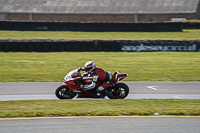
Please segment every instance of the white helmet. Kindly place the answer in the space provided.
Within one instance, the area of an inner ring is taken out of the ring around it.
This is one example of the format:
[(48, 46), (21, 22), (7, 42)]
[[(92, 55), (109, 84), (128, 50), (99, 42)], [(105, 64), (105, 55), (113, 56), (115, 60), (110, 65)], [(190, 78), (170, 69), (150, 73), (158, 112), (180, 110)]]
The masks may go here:
[(85, 72), (92, 72), (92, 69), (93, 71), (96, 67), (94, 62), (93, 61), (90, 61), (86, 62), (84, 66)]

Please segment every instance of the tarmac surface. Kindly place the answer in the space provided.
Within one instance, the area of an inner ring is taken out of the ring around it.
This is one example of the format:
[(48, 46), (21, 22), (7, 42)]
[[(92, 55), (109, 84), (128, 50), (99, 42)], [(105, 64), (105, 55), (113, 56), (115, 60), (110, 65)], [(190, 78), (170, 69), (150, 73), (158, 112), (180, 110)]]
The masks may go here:
[(200, 117), (156, 117), (151, 117), (85, 117), (63, 118), (28, 118), (8, 119), (0, 120), (0, 124), (1, 130), (0, 132), (5, 133), (36, 133), (40, 132), (45, 133), (64, 133), (62, 132), (71, 133), (94, 133), (92, 132), (99, 133), (199, 133), (200, 129)]
[[(193, 117), (169, 116), (157, 116), (145, 117), (129, 116), (125, 117), (121, 116), (117, 116), (115, 117), (69, 117), (39, 118), (0, 118), (0, 125), (1, 129), (0, 132), (4, 133), (8, 133), (12, 132), (17, 133), (27, 132), (32, 133), (36, 133), (40, 132), (45, 133), (61, 133), (66, 132), (71, 133), (75, 133), (79, 132), (84, 133), (92, 132), (99, 133), (105, 132), (106, 133), (199, 133), (200, 129), (200, 116)], [(130, 87), (130, 93), (127, 98), (128, 99), (190, 99), (200, 99), (200, 82), (145, 82), (141, 81), (137, 82), (127, 81), (129, 82), (124, 82)], [(26, 100), (49, 99), (57, 99), (54, 93), (57, 87), (63, 83), (61, 82), (8, 82), (6, 83), (0, 83), (0, 101), (19, 100)], [(73, 99), (77, 101), (77, 98)]]
[[(161, 81), (161, 82), (157, 81), (155, 82), (137, 81), (139, 82), (133, 81), (127, 81), (123, 83), (125, 83), (129, 86), (130, 92), (126, 99), (200, 99), (200, 82), (165, 82)], [(4, 82), (6, 83), (1, 82), (0, 85), (0, 101), (19, 100), (29, 100), (50, 99), (57, 99), (55, 95), (55, 91), (58, 86), (62, 85), (62, 82)], [(78, 98), (74, 98), (75, 101)]]

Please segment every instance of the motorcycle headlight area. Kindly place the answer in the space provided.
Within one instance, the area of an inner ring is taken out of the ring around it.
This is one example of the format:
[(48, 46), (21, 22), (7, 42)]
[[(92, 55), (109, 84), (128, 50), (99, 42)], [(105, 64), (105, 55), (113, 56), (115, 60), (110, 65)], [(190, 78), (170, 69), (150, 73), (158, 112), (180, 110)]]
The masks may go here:
[(64, 80), (67, 81), (71, 80), (73, 78), (70, 76), (65, 76)]

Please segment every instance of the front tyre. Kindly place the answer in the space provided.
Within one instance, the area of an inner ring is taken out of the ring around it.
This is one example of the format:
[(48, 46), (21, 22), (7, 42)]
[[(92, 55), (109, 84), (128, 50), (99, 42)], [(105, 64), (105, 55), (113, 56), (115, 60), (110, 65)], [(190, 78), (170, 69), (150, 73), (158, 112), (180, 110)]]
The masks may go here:
[(126, 98), (129, 93), (129, 87), (124, 83), (118, 83), (116, 84), (112, 87), (107, 89), (107, 97), (111, 99), (122, 99)]
[(68, 88), (66, 85), (61, 85), (63, 86), (58, 87), (55, 92), (55, 96), (56, 94), (57, 98), (62, 99), (71, 99), (75, 97), (76, 95), (76, 93)]

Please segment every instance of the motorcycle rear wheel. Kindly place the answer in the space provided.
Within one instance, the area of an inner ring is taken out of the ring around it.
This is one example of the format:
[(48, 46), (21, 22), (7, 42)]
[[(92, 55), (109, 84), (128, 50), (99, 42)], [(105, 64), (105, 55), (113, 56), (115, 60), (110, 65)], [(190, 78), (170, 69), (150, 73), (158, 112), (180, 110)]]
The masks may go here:
[(107, 89), (108, 94), (107, 95), (108, 98), (113, 99), (122, 99), (126, 98), (129, 93), (129, 87), (124, 83), (119, 83), (115, 84), (112, 88)]
[(62, 99), (70, 99), (74, 98), (77, 94), (72, 90), (70, 90), (66, 85), (62, 85), (60, 86), (56, 89), (55, 94), (57, 97), (57, 98)]

